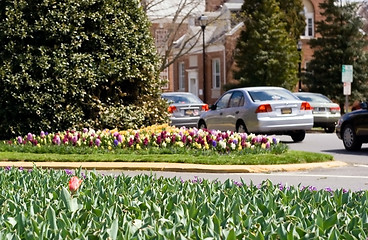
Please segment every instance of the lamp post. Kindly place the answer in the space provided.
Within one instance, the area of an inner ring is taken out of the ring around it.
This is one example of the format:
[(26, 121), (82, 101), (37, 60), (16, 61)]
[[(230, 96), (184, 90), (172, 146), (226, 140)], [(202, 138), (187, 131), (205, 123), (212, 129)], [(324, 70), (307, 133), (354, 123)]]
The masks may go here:
[(207, 24), (208, 18), (208, 17), (202, 14), (199, 18), (198, 20), (199, 20), (202, 31), (203, 43), (202, 42), (203, 51), (202, 55), (203, 59), (203, 100), (205, 103), (207, 99), (206, 98), (206, 63), (205, 46), (205, 29)]
[(301, 92), (302, 90), (301, 74), (301, 60), (302, 62), (301, 54), (302, 46), (302, 42), (300, 39), (297, 44), (297, 48), (299, 55), (298, 70), (298, 75), (299, 79), (298, 86), (298, 91)]

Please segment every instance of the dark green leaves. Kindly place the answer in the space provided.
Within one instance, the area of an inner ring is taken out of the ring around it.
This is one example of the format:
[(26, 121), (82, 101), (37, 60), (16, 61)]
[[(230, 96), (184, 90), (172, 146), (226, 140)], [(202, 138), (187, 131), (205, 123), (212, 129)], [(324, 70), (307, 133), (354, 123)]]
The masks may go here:
[(237, 42), (235, 59), (239, 69), (234, 74), (234, 78), (239, 79), (239, 86), (281, 86), (290, 89), (294, 87), (297, 81), (297, 63), (299, 56), (297, 51), (295, 35), (299, 30), (300, 26), (294, 26), (291, 22), (303, 23), (303, 17), (296, 15), (301, 18), (296, 21), (290, 19), (295, 10), (301, 7), (300, 3), (295, 5), (291, 4), (281, 4), (286, 9), (280, 9), (278, 1), (274, 0), (253, 0), (249, 1), (245, 1), (242, 8), (242, 15), (244, 19), (244, 25), (246, 26), (240, 35)]
[(159, 77), (159, 61), (149, 29), (149, 22), (138, 1), (103, 0), (99, 1), (64, 0), (56, 1), (43, 0), (27, 1), (10, 1), (0, 2), (0, 87), (1, 91), (0, 106), (0, 139), (29, 132), (54, 131), (83, 125), (101, 129), (106, 127), (123, 129), (134, 128), (167, 121), (166, 104), (159, 96), (163, 83)]

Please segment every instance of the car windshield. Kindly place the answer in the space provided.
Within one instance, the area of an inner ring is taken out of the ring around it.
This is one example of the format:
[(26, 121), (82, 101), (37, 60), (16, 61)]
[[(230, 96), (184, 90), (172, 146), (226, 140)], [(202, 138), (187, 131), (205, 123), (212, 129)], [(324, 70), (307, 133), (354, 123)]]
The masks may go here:
[(313, 94), (305, 94), (307, 95), (298, 94), (297, 96), (302, 100), (310, 102), (328, 103), (332, 102), (331, 101), (331, 100), (324, 96), (325, 95)]
[(252, 90), (248, 91), (249, 94), (254, 102), (263, 101), (269, 101), (288, 100), (296, 100), (296, 97), (291, 93), (282, 89), (266, 89), (262, 90)]
[(162, 97), (167, 100), (169, 103), (180, 104), (198, 103), (201, 103), (200, 99), (197, 98), (197, 97), (190, 95), (172, 95), (170, 96), (166, 95)]

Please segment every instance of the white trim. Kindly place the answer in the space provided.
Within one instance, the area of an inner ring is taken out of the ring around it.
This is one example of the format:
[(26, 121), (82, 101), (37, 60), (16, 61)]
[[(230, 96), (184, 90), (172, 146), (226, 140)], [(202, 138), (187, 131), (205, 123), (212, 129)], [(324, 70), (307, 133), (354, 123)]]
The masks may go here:
[(183, 61), (178, 63), (178, 90), (181, 91), (185, 90), (185, 61), (184, 63)]
[[(212, 87), (213, 89), (217, 89), (221, 88), (221, 62), (220, 58), (213, 58), (211, 62), (212, 70)], [(218, 76), (218, 86), (216, 86), (217, 78)], [(217, 67), (217, 63), (218, 65), (218, 70)], [(217, 69), (218, 71), (218, 72), (216, 71)]]

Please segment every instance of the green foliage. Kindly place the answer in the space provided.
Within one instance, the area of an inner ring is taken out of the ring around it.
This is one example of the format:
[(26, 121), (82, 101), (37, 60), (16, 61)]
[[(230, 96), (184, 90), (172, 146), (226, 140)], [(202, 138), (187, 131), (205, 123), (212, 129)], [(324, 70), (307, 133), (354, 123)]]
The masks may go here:
[(321, 14), (325, 19), (317, 23), (317, 33), (321, 36), (310, 40), (310, 45), (314, 51), (314, 57), (308, 66), (305, 83), (309, 91), (322, 93), (343, 105), (345, 100), (343, 93), (343, 84), (341, 80), (341, 73), (342, 65), (353, 65), (353, 70), (352, 97), (357, 100), (365, 100), (368, 94), (368, 87), (367, 83), (368, 77), (368, 58), (366, 52), (362, 51), (368, 44), (366, 36), (360, 32), (362, 25), (361, 19), (356, 14), (357, 5), (354, 3), (350, 3), (340, 6), (336, 0), (329, 0), (320, 4), (320, 8), (323, 10)]
[(239, 86), (279, 86), (292, 89), (298, 80), (297, 77), (297, 64), (299, 57), (296, 46), (296, 41), (292, 32), (292, 28), (298, 28), (289, 25), (285, 22), (286, 14), (279, 6), (276, 0), (264, 0), (260, 1), (254, 0), (249, 1), (245, 1), (242, 8), (245, 28), (241, 33), (236, 48), (236, 53), (235, 58), (238, 70), (234, 72), (234, 78), (240, 81)]
[(0, 139), (39, 130), (56, 131), (79, 125), (88, 125), (95, 128), (115, 128), (124, 129), (167, 121), (166, 104), (160, 97), (161, 87), (164, 83), (159, 79), (159, 61), (149, 29), (149, 22), (137, 0), (105, 0), (97, 1), (63, 0), (57, 1), (45, 0), (0, 1), (0, 87), (1, 91), (0, 106)]
[(283, 18), (286, 23), (286, 30), (292, 37), (295, 41), (296, 43), (300, 38), (300, 37), (304, 31), (306, 23), (305, 22), (305, 15), (301, 14), (304, 10), (304, 8), (303, 1), (299, 0), (278, 0), (276, 1), (279, 2), (280, 11), (281, 9), (284, 13), (284, 17)]
[(167, 178), (145, 175), (131, 177), (123, 175), (113, 176), (102, 176), (92, 172), (83, 172), (79, 169), (74, 174), (84, 180), (77, 192), (72, 194), (67, 188), (72, 172), (68, 171), (45, 170), (34, 168), (30, 171), (14, 169), (0, 169), (0, 184), (2, 191), (0, 198), (0, 239), (9, 239), (367, 239), (367, 227), (368, 191), (353, 192), (340, 189), (334, 190), (317, 190), (312, 187), (302, 187), (275, 185), (268, 181), (256, 186), (230, 180), (224, 182), (204, 180), (200, 178), (185, 181), (177, 178)]

